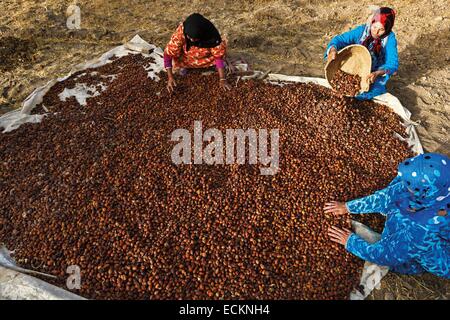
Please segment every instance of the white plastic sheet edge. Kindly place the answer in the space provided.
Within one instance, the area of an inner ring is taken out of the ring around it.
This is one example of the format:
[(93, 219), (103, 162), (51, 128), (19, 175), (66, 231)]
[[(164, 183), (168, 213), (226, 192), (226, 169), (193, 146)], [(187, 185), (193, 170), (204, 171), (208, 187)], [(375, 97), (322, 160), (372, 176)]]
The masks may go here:
[(86, 299), (69, 291), (65, 290), (24, 273), (0, 266), (0, 300), (4, 299), (7, 300), (86, 300)]
[[(126, 55), (139, 53), (148, 54), (149, 50), (153, 50), (152, 56), (156, 59), (155, 68), (148, 73), (150, 78), (157, 80), (156, 74), (163, 69), (162, 60), (162, 49), (148, 43), (137, 34), (128, 42), (105, 53), (100, 57), (74, 67), (67, 76), (50, 81), (45, 85), (34, 90), (24, 101), (21, 109), (10, 111), (0, 117), (0, 128), (4, 128), (3, 132), (9, 132), (17, 128), (22, 124), (27, 122), (36, 123), (40, 122), (45, 115), (31, 115), (30, 113), (35, 106), (42, 102), (44, 96), (55, 83), (66, 79), (75, 72), (90, 68), (98, 67), (110, 62), (110, 58), (114, 56), (121, 57)], [(22, 291), (24, 295), (12, 294), (16, 299), (36, 298), (41, 299), (58, 297), (62, 299), (77, 299), (82, 298), (58, 287), (58, 295), (53, 294), (54, 286), (43, 281), (13, 270), (8, 270), (17, 274), (13, 278), (18, 280), (16, 290), (26, 287), (34, 288), (33, 294)], [(407, 141), (413, 151), (417, 154), (423, 153), (423, 149), (415, 128), (415, 123), (410, 120), (410, 113), (395, 96), (388, 93), (375, 97), (374, 102), (386, 105), (402, 118), (408, 135)], [(382, 277), (387, 274), (388, 268), (366, 262), (362, 274), (360, 283), (364, 292), (355, 290), (351, 293), (349, 298), (353, 300), (364, 300), (378, 284)], [(268, 74), (268, 82), (294, 82), (313, 83), (331, 88), (326, 79), (314, 77), (291, 76), (279, 74)], [(379, 240), (379, 235), (358, 222), (352, 220), (352, 225), (356, 233), (371, 243)], [(0, 283), (5, 269), (0, 266)], [(9, 289), (14, 291), (14, 286)]]

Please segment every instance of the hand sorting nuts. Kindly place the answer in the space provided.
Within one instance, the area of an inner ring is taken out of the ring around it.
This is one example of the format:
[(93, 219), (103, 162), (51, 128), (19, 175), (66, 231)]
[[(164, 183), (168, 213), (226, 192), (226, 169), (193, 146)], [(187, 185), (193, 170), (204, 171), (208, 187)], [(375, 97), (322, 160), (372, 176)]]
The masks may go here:
[(330, 82), (332, 88), (338, 92), (343, 95), (351, 96), (352, 97), (357, 95), (361, 90), (361, 77), (358, 75), (353, 75), (345, 72), (339, 69), (334, 75), (332, 80)]
[[(81, 272), (81, 288), (77, 293), (88, 298), (113, 299), (346, 299), (359, 281), (363, 262), (328, 240), (327, 230), (331, 225), (346, 226), (346, 221), (323, 213), (323, 204), (334, 199), (344, 201), (369, 194), (388, 184), (395, 175), (397, 164), (411, 155), (406, 143), (394, 138), (393, 132), (406, 135), (399, 118), (388, 107), (366, 101), (362, 102), (335, 94), (332, 90), (312, 84), (291, 84), (281, 87), (254, 80), (240, 81), (232, 92), (216, 91), (216, 75), (202, 75), (195, 72), (176, 80), (181, 89), (170, 95), (165, 92), (165, 81), (151, 81), (143, 67), (153, 61), (137, 54), (122, 57), (104, 66), (90, 70), (79, 78), (75, 74), (52, 87), (42, 100), (45, 107), (53, 112), (38, 124), (25, 124), (14, 131), (0, 135), (0, 241), (16, 251), (16, 261), (22, 266), (58, 276), (57, 285), (65, 287), (67, 265), (79, 265)], [(173, 165), (170, 157), (172, 146), (169, 133), (178, 128), (192, 128), (194, 120), (201, 120), (206, 128), (280, 128), (280, 170), (276, 176), (262, 176), (255, 165)], [(101, 94), (88, 98), (86, 106), (80, 106), (74, 97), (61, 102), (57, 96), (66, 87), (81, 82), (94, 86), (111, 74), (116, 75)], [(382, 227), (382, 218), (363, 217), (361, 221), (373, 227)]]

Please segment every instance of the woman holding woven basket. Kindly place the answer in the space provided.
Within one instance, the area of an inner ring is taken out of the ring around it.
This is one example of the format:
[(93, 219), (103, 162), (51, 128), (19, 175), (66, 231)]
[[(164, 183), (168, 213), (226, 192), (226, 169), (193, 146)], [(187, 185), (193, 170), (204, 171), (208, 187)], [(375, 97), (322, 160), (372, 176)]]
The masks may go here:
[(372, 68), (367, 80), (370, 84), (370, 90), (355, 96), (360, 100), (369, 100), (376, 96), (386, 93), (386, 84), (390, 77), (396, 73), (399, 65), (398, 60), (397, 40), (395, 34), (392, 30), (394, 24), (396, 13), (393, 9), (386, 7), (380, 7), (372, 12), (366, 24), (357, 27), (345, 33), (335, 36), (328, 45), (325, 54), (326, 61), (331, 61), (335, 59), (338, 51), (349, 45), (358, 44), (365, 46), (370, 53), (372, 60)]

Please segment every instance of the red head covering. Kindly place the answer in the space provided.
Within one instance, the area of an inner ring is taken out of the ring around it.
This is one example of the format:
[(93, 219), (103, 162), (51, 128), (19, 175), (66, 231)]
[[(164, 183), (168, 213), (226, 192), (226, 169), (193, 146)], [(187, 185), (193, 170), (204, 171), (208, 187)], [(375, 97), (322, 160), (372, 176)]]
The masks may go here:
[(377, 13), (373, 16), (372, 23), (376, 22), (380, 22), (384, 27), (385, 29), (385, 33), (383, 37), (389, 34), (391, 31), (394, 24), (396, 12), (392, 9), (387, 7), (381, 7)]
[(368, 48), (373, 41), (373, 50), (376, 55), (379, 55), (381, 51), (381, 40), (390, 34), (392, 30), (395, 21), (396, 11), (388, 7), (381, 7), (374, 15), (371, 21), (371, 24), (378, 22), (382, 24), (385, 29), (385, 33), (381, 37), (374, 39), (370, 31), (369, 34), (363, 42), (362, 44)]

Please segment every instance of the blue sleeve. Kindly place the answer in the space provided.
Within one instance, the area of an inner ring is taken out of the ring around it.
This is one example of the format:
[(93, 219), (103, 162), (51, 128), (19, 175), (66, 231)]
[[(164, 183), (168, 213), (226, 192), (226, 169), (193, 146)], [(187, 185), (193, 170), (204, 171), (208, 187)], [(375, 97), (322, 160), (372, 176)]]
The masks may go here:
[[(426, 271), (445, 278), (450, 279), (450, 242), (441, 237), (440, 234), (433, 232), (429, 232), (422, 229), (414, 234), (414, 240), (417, 250), (415, 259), (419, 261), (421, 265)], [(421, 239), (419, 241), (415, 239)]]
[(385, 70), (389, 76), (390, 75), (391, 75), (398, 70), (399, 63), (398, 60), (398, 56), (397, 41), (394, 33), (391, 33), (388, 38), (385, 48), (385, 63), (377, 68), (379, 69), (377, 70)]
[(346, 245), (347, 250), (362, 259), (381, 265), (390, 267), (393, 271), (408, 274), (414, 274), (426, 271), (445, 278), (450, 279), (450, 245), (447, 241), (440, 239), (434, 232), (428, 232), (424, 227), (409, 227), (395, 233), (382, 236), (381, 240), (375, 243), (371, 244), (367, 242), (354, 233), (349, 238)]
[(372, 244), (367, 242), (357, 235), (353, 233), (349, 238), (346, 245), (346, 249), (353, 254), (364, 260), (380, 265), (392, 267), (405, 263), (413, 259), (410, 246), (408, 245), (411, 241), (409, 238), (407, 229), (402, 231), (388, 235), (383, 235), (380, 241)]
[(368, 196), (350, 201), (345, 204), (349, 212), (353, 214), (360, 213), (372, 213), (376, 212), (387, 213), (386, 210), (387, 207), (397, 195), (403, 192), (404, 188), (403, 183), (396, 179), (392, 181), (390, 185), (384, 189), (378, 191)]
[(362, 25), (342, 34), (336, 36), (332, 38), (327, 47), (325, 52), (324, 57), (326, 60), (328, 53), (328, 51), (332, 46), (336, 48), (338, 51), (347, 46), (353, 44), (358, 44), (361, 37), (364, 31), (366, 25)]

